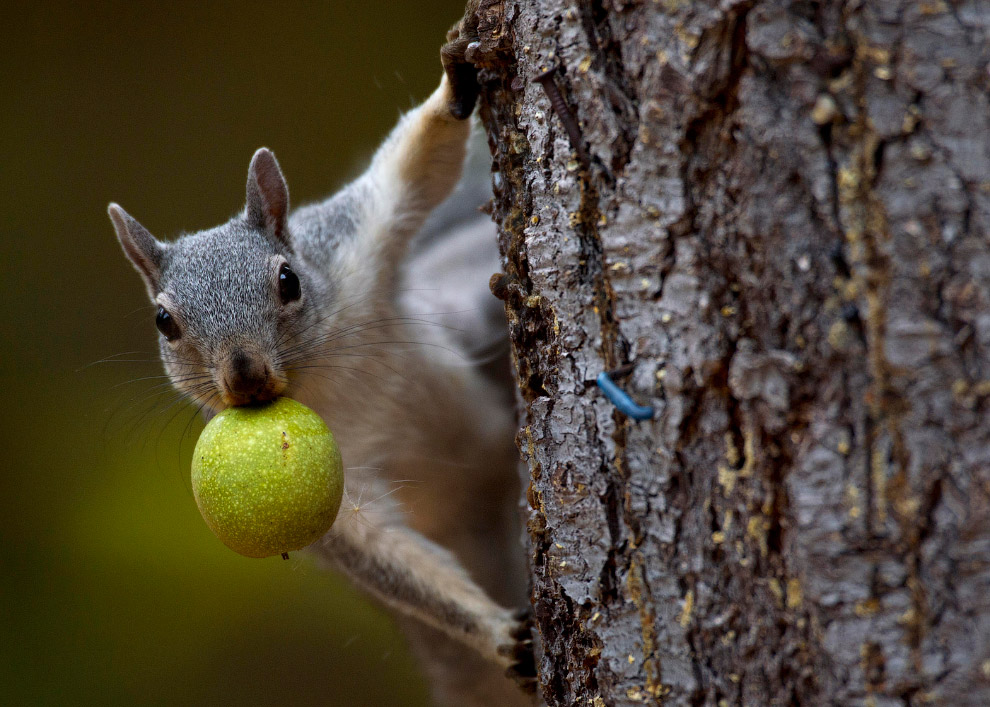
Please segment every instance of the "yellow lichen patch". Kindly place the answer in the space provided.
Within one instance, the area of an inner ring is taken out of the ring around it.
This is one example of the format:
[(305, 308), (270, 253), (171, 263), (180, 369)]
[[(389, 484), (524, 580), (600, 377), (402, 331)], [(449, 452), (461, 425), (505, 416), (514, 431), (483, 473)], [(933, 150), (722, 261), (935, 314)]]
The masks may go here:
[(643, 596), (647, 589), (642, 577), (642, 569), (637, 554), (630, 562), (626, 583), (627, 593), (637, 609), (641, 627), (641, 635), (643, 655), (642, 669), (646, 677), (646, 690), (652, 694), (658, 694), (663, 688), (660, 678), (660, 668), (659, 661), (656, 655), (656, 640), (655, 615), (648, 597)]
[(755, 515), (750, 518), (747, 524), (747, 535), (751, 537), (757, 544), (760, 550), (761, 555), (765, 557), (768, 553), (767, 533), (769, 529), (770, 525), (769, 519), (761, 515)]
[(888, 49), (863, 44), (856, 46), (856, 55), (860, 58), (869, 60), (877, 64), (889, 64), (892, 55)]
[(845, 491), (845, 496), (846, 502), (849, 506), (848, 513), (851, 519), (856, 519), (862, 516), (862, 510), (860, 498), (861, 494), (859, 488), (852, 484), (847, 484)]
[(867, 617), (876, 614), (880, 609), (880, 603), (878, 599), (874, 598), (870, 598), (859, 602), (855, 605), (854, 610), (855, 614), (860, 617)]
[(820, 94), (816, 100), (816, 102), (811, 112), (811, 119), (818, 125), (824, 125), (830, 123), (839, 116), (839, 109), (833, 97), (827, 94)]
[(767, 580), (768, 588), (774, 596), (779, 606), (784, 604), (784, 591), (780, 581), (775, 578), (771, 578)]
[(752, 476), (755, 465), (755, 448), (754, 435), (752, 429), (747, 428), (744, 433), (743, 438), (743, 466), (739, 472), (739, 476), (743, 478), (748, 478)]
[(647, 698), (647, 693), (640, 687), (631, 687), (625, 692), (628, 699), (634, 702), (644, 702)]
[[(700, 41), (700, 36), (696, 31), (688, 29), (679, 23), (675, 28), (675, 34), (680, 41), (690, 50), (696, 49)], [(685, 52), (685, 56), (689, 57), (691, 55)]]
[(790, 578), (787, 582), (786, 589), (787, 593), (786, 606), (790, 609), (797, 609), (803, 602), (803, 591), (799, 579), (795, 578)]
[(905, 626), (913, 626), (917, 624), (919, 620), (919, 613), (915, 607), (910, 607), (897, 618), (898, 624)]
[(671, 688), (668, 686), (661, 683), (656, 683), (654, 684), (650, 684), (646, 686), (647, 691), (654, 697), (657, 704), (662, 704), (662, 698), (671, 692)]
[(948, 5), (942, 0), (929, 1), (920, 2), (919, 10), (922, 15), (931, 15), (942, 14), (948, 11)]
[[(920, 111), (916, 105), (910, 105), (903, 118), (901, 129), (903, 133), (908, 134), (912, 133), (920, 122)], [(917, 159), (914, 147), (913, 145), (910, 151), (911, 155)], [(928, 159), (926, 157), (921, 159)]]
[(681, 614), (678, 620), (681, 627), (686, 628), (690, 622), (693, 611), (694, 603), (694, 591), (689, 589), (685, 595), (684, 602)]
[(851, 341), (851, 335), (848, 325), (842, 320), (836, 320), (830, 327), (827, 337), (828, 342), (831, 347), (837, 350), (841, 351), (847, 348)]
[(897, 499), (894, 503), (894, 507), (898, 514), (904, 519), (911, 519), (916, 515), (921, 505), (921, 500), (914, 496), (909, 495)]
[(723, 495), (728, 496), (731, 494), (735, 486), (737, 474), (734, 470), (724, 466), (719, 466), (717, 471), (718, 475), (718, 481), (723, 490)]
[(857, 171), (847, 166), (839, 168), (837, 180), (840, 191), (843, 196), (850, 197), (857, 191), (860, 185), (860, 176)]
[(734, 443), (734, 439), (731, 432), (726, 432), (724, 436), (724, 440), (726, 447), (725, 457), (731, 467), (737, 466), (740, 460), (740, 455), (738, 450)]
[(956, 379), (952, 385), (952, 393), (957, 402), (962, 401), (966, 396), (969, 390), (969, 385), (967, 381), (963, 379)]
[(841, 281), (840, 287), (841, 291), (840, 294), (843, 300), (849, 302), (856, 300), (860, 293), (859, 283), (853, 279)]
[(840, 93), (849, 89), (853, 83), (855, 77), (851, 71), (843, 71), (839, 76), (828, 81), (827, 85), (829, 90), (833, 95)]

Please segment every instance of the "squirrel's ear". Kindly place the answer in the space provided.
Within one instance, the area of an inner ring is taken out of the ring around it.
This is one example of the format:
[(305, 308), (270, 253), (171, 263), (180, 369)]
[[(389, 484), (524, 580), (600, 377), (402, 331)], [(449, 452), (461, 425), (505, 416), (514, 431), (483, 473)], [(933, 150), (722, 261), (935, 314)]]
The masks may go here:
[(289, 246), (286, 226), (289, 204), (288, 188), (274, 154), (266, 148), (259, 148), (251, 160), (247, 182), (247, 196), (245, 217), (250, 224), (267, 231), (278, 241)]
[(125, 253), (144, 280), (151, 297), (154, 298), (159, 291), (160, 274), (166, 246), (161, 243), (144, 227), (115, 203), (111, 203), (108, 208), (108, 213), (114, 225), (118, 239)]

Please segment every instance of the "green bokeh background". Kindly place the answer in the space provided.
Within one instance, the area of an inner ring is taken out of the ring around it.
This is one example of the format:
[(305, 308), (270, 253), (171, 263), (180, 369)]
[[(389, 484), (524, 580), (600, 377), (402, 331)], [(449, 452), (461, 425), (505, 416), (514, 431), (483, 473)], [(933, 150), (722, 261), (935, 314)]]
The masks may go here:
[[(0, 494), (0, 703), (15, 705), (377, 705), (425, 703), (426, 689), (390, 619), (336, 577), (303, 557), (248, 561), (217, 542), (200, 518), (189, 488), (189, 459), (202, 422), (150, 376), (159, 375), (152, 313), (139, 280), (121, 254), (105, 209), (115, 199), (159, 237), (216, 225), (240, 208), (249, 156), (262, 144), (276, 150), (295, 204), (319, 198), (355, 174), (401, 112), (429, 94), (440, 74), (437, 48), (463, 6), (460, 0), (391, 2), (5, 4), (0, 37), (0, 263), (2, 484)], [(93, 363), (116, 355), (135, 362)]]

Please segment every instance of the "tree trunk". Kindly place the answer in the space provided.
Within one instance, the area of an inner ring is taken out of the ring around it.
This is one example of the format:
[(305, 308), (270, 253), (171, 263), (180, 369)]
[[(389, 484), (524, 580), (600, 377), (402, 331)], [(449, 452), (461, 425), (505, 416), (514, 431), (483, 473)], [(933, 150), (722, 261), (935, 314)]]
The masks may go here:
[[(518, 444), (528, 465), (528, 528), (542, 693), (549, 705), (990, 704), (990, 104), (990, 3), (874, 0), (842, 2), (481, 0), (482, 115), (497, 167), (495, 205), (505, 272), (491, 284), (506, 304), (522, 406)], [(623, 416), (594, 384), (597, 374), (631, 363), (613, 378), (637, 403), (654, 406), (655, 418), (641, 423)]]

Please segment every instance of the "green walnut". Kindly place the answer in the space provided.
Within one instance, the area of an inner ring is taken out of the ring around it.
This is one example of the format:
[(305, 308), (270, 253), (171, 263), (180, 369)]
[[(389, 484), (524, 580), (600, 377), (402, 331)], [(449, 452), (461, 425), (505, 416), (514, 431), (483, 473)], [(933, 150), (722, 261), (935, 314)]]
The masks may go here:
[(280, 398), (266, 405), (228, 408), (218, 414), (206, 425), (195, 447), (192, 468), (192, 487), (198, 507), (207, 524), (219, 539), (230, 548), (247, 557), (262, 558), (300, 549), (317, 540), (329, 530), (339, 510), (343, 488), (343, 472), (340, 454), (331, 432), (321, 418), (306, 406), (288, 398)]

